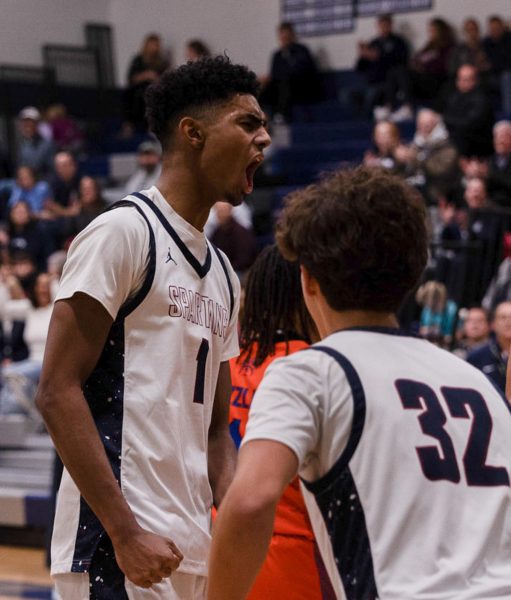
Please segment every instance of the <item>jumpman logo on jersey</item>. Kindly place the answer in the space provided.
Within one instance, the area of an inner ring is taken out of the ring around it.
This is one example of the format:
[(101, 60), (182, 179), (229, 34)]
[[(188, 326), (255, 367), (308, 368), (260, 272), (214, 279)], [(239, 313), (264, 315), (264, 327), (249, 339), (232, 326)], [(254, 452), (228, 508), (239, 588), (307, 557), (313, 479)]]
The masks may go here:
[(177, 262), (172, 258), (171, 253), (170, 246), (168, 249), (168, 253), (167, 258), (165, 262), (166, 264), (170, 262), (171, 260), (177, 267)]

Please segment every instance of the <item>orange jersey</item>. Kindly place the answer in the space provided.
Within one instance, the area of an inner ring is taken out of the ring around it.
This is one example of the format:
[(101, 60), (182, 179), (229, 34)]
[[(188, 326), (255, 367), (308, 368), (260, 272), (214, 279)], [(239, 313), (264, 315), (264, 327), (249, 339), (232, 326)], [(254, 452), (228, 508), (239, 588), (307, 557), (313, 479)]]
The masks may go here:
[[(269, 356), (260, 366), (255, 367), (250, 359), (248, 360), (242, 355), (239, 360), (233, 358), (230, 362), (232, 385), (233, 389), (231, 397), (230, 416), (230, 432), (238, 448), (245, 433), (251, 403), (256, 390), (260, 383), (269, 364), (276, 359), (309, 347), (306, 342), (298, 340), (292, 340), (288, 342), (278, 342), (275, 346), (275, 354)], [(274, 535), (300, 536), (314, 541), (314, 536), (299, 486), (298, 478), (294, 479), (285, 491), (277, 507), (274, 529)]]

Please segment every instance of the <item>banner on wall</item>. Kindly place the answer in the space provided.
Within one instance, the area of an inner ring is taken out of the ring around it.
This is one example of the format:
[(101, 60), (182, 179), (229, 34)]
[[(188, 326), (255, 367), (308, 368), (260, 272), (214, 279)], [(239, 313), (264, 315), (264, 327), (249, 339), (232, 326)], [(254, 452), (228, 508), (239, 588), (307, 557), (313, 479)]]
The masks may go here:
[(282, 21), (292, 22), (298, 35), (305, 37), (352, 32), (354, 28), (354, 19), (355, 13), (353, 0), (281, 0), (281, 11)]
[(397, 14), (402, 13), (416, 11), (429, 10), (433, 8), (433, 0), (356, 0), (356, 12), (357, 16), (364, 17), (374, 16), (385, 13)]
[(385, 13), (395, 14), (414, 11), (429, 10), (433, 8), (433, 0), (281, 0), (281, 20), (292, 22), (298, 35), (306, 37), (343, 33), (348, 33), (354, 31), (356, 16), (367, 17)]

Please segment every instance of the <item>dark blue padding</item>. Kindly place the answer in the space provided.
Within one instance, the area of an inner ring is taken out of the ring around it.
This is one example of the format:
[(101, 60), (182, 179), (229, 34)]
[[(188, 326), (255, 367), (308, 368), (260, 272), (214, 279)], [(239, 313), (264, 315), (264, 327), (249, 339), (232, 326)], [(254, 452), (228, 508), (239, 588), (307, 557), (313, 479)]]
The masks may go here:
[(231, 319), (234, 307), (234, 296), (232, 283), (230, 279), (227, 267), (219, 249), (215, 245), (210, 242), (214, 250), (218, 257), (220, 263), (225, 274), (228, 286), (230, 301), (230, 310), (229, 319)]
[(201, 279), (205, 277), (209, 271), (211, 266), (211, 252), (208, 244), (207, 248), (207, 253), (204, 265), (201, 265), (200, 263), (190, 251), (186, 245), (181, 239), (160, 210), (149, 198), (139, 192), (136, 192), (129, 195), (137, 197), (147, 205), (155, 214), (180, 250), (183, 255)]
[(325, 475), (315, 482), (303, 482), (305, 486), (314, 496), (328, 533), (335, 561), (343, 586), (347, 600), (377, 600), (378, 594), (375, 579), (372, 555), (364, 511), (349, 464), (358, 446), (364, 427), (366, 411), (366, 402), (364, 390), (360, 379), (354, 367), (344, 355), (329, 347), (323, 346), (314, 346), (303, 352), (311, 350), (323, 352), (333, 358), (343, 370), (351, 387), (353, 402), (353, 420), (350, 435), (345, 449), (334, 465)]
[(317, 351), (324, 352), (335, 360), (344, 371), (351, 388), (353, 400), (353, 418), (351, 432), (346, 447), (339, 458), (329, 471), (319, 479), (313, 483), (304, 482), (308, 489), (315, 494), (320, 493), (328, 488), (348, 466), (351, 459), (359, 443), (364, 427), (366, 411), (366, 403), (364, 390), (359, 377), (355, 369), (349, 360), (343, 355), (332, 348), (325, 346), (312, 346), (307, 351)]
[(150, 224), (148, 219), (142, 209), (135, 203), (131, 201), (123, 200), (110, 206), (107, 210), (110, 210), (126, 206), (135, 208), (144, 219), (148, 227), (149, 235), (149, 258), (144, 282), (138, 292), (121, 307), (117, 315), (117, 319), (124, 318), (138, 307), (145, 298), (150, 290), (154, 280), (156, 265), (156, 245), (154, 232)]

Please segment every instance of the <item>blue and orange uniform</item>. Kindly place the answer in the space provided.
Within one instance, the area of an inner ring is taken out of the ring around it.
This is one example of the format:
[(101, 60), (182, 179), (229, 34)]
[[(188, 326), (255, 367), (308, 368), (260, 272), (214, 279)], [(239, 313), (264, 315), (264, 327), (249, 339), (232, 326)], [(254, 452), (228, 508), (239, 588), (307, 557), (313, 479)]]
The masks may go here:
[[(287, 598), (295, 600), (324, 600), (331, 597), (329, 587), (317, 549), (314, 536), (302, 495), (299, 486), (299, 481), (296, 477), (285, 490), (277, 507), (273, 535), (266, 559), (249, 595), (247, 600), (269, 600)], [(260, 366), (254, 366), (252, 358), (258, 349), (253, 347), (249, 357), (243, 354), (239, 358), (230, 360), (233, 391), (231, 396), (230, 417), (230, 432), (238, 448), (244, 435), (253, 396), (263, 377), (266, 369), (273, 360), (306, 348), (308, 344), (301, 340), (289, 340), (275, 343), (275, 353), (266, 358)]]

